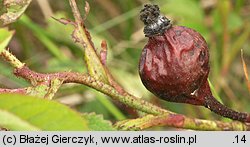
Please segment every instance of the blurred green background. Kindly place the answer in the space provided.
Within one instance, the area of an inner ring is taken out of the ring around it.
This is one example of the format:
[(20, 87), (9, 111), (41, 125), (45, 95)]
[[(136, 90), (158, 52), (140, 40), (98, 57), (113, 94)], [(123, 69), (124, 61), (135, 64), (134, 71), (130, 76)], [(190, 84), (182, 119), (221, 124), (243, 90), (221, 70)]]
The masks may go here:
[[(107, 65), (116, 79), (132, 94), (145, 99), (155, 104), (172, 111), (194, 117), (208, 119), (223, 119), (204, 108), (183, 104), (170, 103), (160, 100), (148, 92), (141, 83), (138, 73), (138, 63), (141, 51), (147, 41), (143, 34), (143, 24), (139, 19), (139, 12), (144, 3), (152, 3), (159, 4), (162, 12), (176, 25), (186, 26), (194, 29), (201, 33), (205, 38), (210, 48), (210, 80), (214, 88), (214, 94), (226, 105), (237, 110), (250, 112), (250, 97), (242, 65), (240, 53), (242, 48), (244, 52), (244, 59), (250, 70), (250, 0), (157, 0), (153, 1), (145, 0), (89, 0), (90, 8), (90, 12), (85, 22), (87, 27), (91, 33), (95, 45), (98, 51), (102, 40), (106, 40), (108, 44), (108, 54)], [(63, 25), (51, 18), (51, 16), (58, 18), (68, 18), (73, 19), (71, 10), (68, 1), (56, 0), (33, 0), (23, 16), (16, 22), (11, 25), (11, 28), (15, 29), (16, 33), (10, 44), (10, 49), (20, 60), (24, 62), (32, 69), (40, 72), (73, 71), (86, 72), (86, 68), (83, 62), (83, 56), (82, 49), (72, 41), (71, 37), (72, 27)], [(56, 96), (58, 100), (82, 112), (95, 112), (99, 114), (103, 114), (105, 118), (113, 121), (137, 117), (141, 114), (121, 104), (94, 90), (84, 86), (75, 84), (67, 84), (62, 87)], [(1, 60), (0, 65), (0, 79), (1, 87), (14, 88), (28, 86), (27, 82), (12, 75), (12, 68)], [(84, 0), (78, 1), (78, 3), (81, 13), (84, 14)]]

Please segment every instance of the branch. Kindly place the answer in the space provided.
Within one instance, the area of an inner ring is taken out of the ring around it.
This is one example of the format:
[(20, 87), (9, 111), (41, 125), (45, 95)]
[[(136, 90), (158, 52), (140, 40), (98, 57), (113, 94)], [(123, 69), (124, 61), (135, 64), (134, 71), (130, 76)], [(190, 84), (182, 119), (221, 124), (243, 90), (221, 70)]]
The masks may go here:
[[(250, 126), (246, 124), (240, 122), (234, 121), (229, 123), (218, 121), (214, 121), (197, 119), (188, 117), (180, 114), (176, 114), (158, 107), (150, 103), (127, 93), (123, 94), (123, 95), (116, 91), (113, 87), (95, 79), (88, 75), (83, 74), (74, 72), (61, 72), (50, 74), (44, 74), (38, 73), (31, 71), (28, 67), (24, 66), (24, 67), (20, 69), (16, 69), (14, 73), (18, 76), (22, 77), (25, 79), (33, 79), (37, 80), (46, 79), (50, 80), (55, 78), (59, 78), (59, 79), (64, 81), (64, 83), (77, 83), (86, 85), (99, 91), (109, 96), (114, 99), (119, 101), (138, 110), (151, 114), (157, 115), (158, 116), (149, 115), (152, 117), (147, 118), (146, 121), (141, 121), (144, 119), (138, 119), (141, 124), (139, 124), (140, 130), (142, 130), (151, 127), (160, 125), (164, 125), (174, 127), (187, 129), (204, 130), (250, 130)], [(139, 128), (133, 121), (133, 125), (135, 128)]]
[(22, 94), (26, 94), (27, 92), (27, 88), (22, 88), (12, 89), (8, 89), (0, 88), (0, 93), (11, 93)]
[(75, 0), (69, 0), (75, 20), (74, 26), (75, 28), (72, 34), (72, 37), (75, 41), (76, 42), (80, 43), (84, 50), (84, 59), (87, 66), (88, 72), (91, 76), (108, 84), (109, 82), (105, 68), (101, 62), (98, 55), (97, 54), (95, 47), (91, 39), (91, 36), (87, 29), (86, 28), (83, 19), (82, 19)]
[(20, 68), (24, 66), (25, 64), (20, 61), (12, 54), (7, 50), (4, 50), (0, 52), (0, 56), (13, 66), (15, 68)]
[[(12, 66), (17, 67), (14, 63), (18, 63), (24, 66), (18, 66), (18, 68), (15, 68), (14, 73), (16, 76), (21, 77), (31, 82), (49, 83), (55, 79), (60, 80), (63, 84), (68, 83), (77, 83), (85, 85), (97, 90), (109, 96), (113, 99), (121, 102), (136, 109), (154, 115), (149, 115), (145, 117), (133, 120), (119, 122), (115, 125), (119, 128), (124, 129), (140, 130), (160, 125), (164, 125), (172, 127), (176, 127), (185, 129), (206, 130), (250, 130), (249, 125), (239, 122), (234, 121), (229, 123), (218, 121), (203, 120), (199, 119), (192, 118), (166, 110), (165, 110), (150, 103), (134, 96), (126, 92), (121, 94), (113, 87), (86, 74), (79, 73), (75, 72), (61, 72), (46, 74), (34, 72), (22, 63), (14, 56), (6, 50), (5, 53), (10, 56), (2, 56), (3, 58), (10, 57), (14, 60), (5, 60), (11, 63)], [(11, 91), (14, 92), (15, 90)]]
[[(72, 34), (72, 37), (75, 41), (80, 43), (84, 49), (84, 59), (87, 66), (88, 72), (91, 76), (99, 80), (104, 82), (104, 83), (112, 85), (119, 93), (125, 93), (125, 91), (122, 87), (122, 86), (117, 83), (114, 79), (105, 65), (102, 61), (103, 58), (103, 53), (106, 54), (107, 50), (106, 45), (103, 44), (102, 49), (104, 52), (101, 53), (102, 55), (98, 56), (94, 45), (92, 41), (91, 36), (84, 24), (84, 19), (82, 19), (75, 0), (69, 0), (75, 20), (74, 25), (75, 29)], [(86, 1), (85, 10), (85, 17), (86, 19), (89, 9), (90, 9), (88, 4)]]
[[(204, 120), (192, 118), (163, 109), (144, 100), (136, 97), (130, 94), (123, 89), (114, 79), (104, 64), (102, 64), (101, 60), (96, 51), (90, 35), (86, 29), (83, 21), (77, 7), (75, 0), (70, 0), (70, 2), (75, 19), (75, 23), (71, 23), (76, 27), (72, 35), (73, 39), (81, 44), (84, 49), (85, 55), (85, 62), (86, 62), (89, 74), (85, 74), (74, 72), (61, 72), (45, 74), (36, 72), (29, 69), (25, 64), (21, 62), (14, 56), (6, 50), (2, 51), (0, 55), (15, 68), (14, 73), (16, 76), (21, 77), (27, 80), (35, 86), (42, 84), (42, 86), (51, 86), (51, 83), (55, 83), (55, 89), (50, 89), (51, 93), (46, 93), (45, 97), (47, 94), (50, 99), (53, 95), (62, 84), (69, 83), (77, 83), (85, 85), (97, 90), (109, 96), (113, 99), (121, 102), (140, 111), (142, 111), (152, 115), (148, 115), (142, 118), (120, 122), (117, 123), (118, 128), (126, 128), (128, 131), (130, 128), (141, 129), (145, 129), (154, 126), (159, 125), (163, 125), (187, 129), (206, 130), (249, 130), (249, 125), (242, 123), (236, 121), (228, 123), (217, 121)], [(105, 52), (103, 58), (105, 62), (106, 53)], [(11, 92), (15, 92), (15, 90), (8, 90)], [(7, 91), (7, 89), (3, 89), (2, 91)], [(23, 88), (24, 93), (26, 88)], [(18, 90), (22, 92), (22, 89)]]
[(156, 126), (168, 126), (185, 129), (199, 130), (206, 131), (249, 131), (250, 129), (250, 125), (245, 124), (237, 121), (227, 122), (217, 121), (198, 119), (194, 118), (190, 118), (180, 114), (165, 114), (163, 115), (156, 115), (158, 116), (151, 115), (147, 115), (141, 118), (134, 119), (130, 120), (121, 121), (116, 123), (115, 127), (120, 130), (143, 130)]
[(109, 85), (97, 80), (89, 75), (75, 72), (60, 72), (56, 73), (48, 74), (37, 73), (31, 70), (26, 66), (23, 66), (25, 67), (15, 69), (14, 73), (16, 76), (21, 77), (31, 82), (32, 81), (36, 81), (43, 82), (46, 78), (46, 81), (50, 81), (53, 79), (58, 79), (62, 81), (64, 82), (62, 83), (77, 83), (81, 84), (86, 85), (99, 91), (105, 94), (110, 96), (112, 98), (132, 107), (148, 113), (151, 114), (156, 114), (154, 115), (162, 114), (168, 112), (168, 111), (158, 107), (150, 103), (131, 95), (127, 93), (121, 94), (117, 92), (115, 88)]

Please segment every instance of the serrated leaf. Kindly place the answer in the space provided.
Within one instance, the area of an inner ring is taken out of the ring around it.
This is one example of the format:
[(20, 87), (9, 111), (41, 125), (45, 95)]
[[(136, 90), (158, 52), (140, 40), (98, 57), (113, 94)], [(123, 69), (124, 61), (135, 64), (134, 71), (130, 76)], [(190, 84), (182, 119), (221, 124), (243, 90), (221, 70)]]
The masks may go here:
[(3, 0), (0, 5), (2, 10), (0, 10), (0, 26), (4, 26), (11, 23), (16, 21), (24, 12), (29, 5), (32, 0), (20, 0), (16, 1), (12, 0)]
[(83, 116), (87, 121), (88, 126), (90, 130), (99, 131), (112, 131), (116, 130), (112, 127), (112, 123), (110, 121), (104, 120), (102, 115), (97, 115), (94, 113), (84, 113)]
[(5, 49), (12, 37), (14, 33), (14, 31), (9, 31), (8, 28), (0, 28), (0, 52), (4, 49)]
[(29, 96), (12, 94), (0, 94), (0, 126), (12, 130), (88, 130), (87, 121), (76, 112), (61, 104), (57, 102), (33, 97)]

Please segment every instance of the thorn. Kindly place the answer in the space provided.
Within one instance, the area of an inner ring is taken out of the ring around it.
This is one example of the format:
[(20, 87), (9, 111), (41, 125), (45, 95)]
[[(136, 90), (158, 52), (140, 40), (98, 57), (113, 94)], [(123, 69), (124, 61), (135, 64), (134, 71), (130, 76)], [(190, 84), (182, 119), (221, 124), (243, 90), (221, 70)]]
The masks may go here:
[(86, 0), (85, 3), (85, 13), (83, 21), (84, 20), (86, 19), (88, 14), (89, 14), (90, 8), (89, 4)]
[(52, 16), (51, 16), (53, 19), (65, 25), (72, 24), (70, 25), (76, 26), (75, 22), (72, 21), (68, 19), (62, 18), (59, 19)]
[[(78, 38), (76, 34), (77, 30), (75, 28), (71, 35), (72, 38), (75, 43), (80, 43), (80, 39)], [(84, 47), (85, 49), (85, 46)]]
[(101, 45), (100, 58), (103, 65), (106, 65), (107, 55), (107, 42), (104, 40), (102, 40)]

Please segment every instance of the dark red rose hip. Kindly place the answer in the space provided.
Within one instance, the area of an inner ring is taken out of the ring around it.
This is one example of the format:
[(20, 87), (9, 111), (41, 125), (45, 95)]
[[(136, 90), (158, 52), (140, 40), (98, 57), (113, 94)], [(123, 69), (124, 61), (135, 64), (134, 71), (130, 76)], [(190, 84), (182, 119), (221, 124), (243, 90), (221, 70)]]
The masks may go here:
[(181, 26), (172, 26), (170, 20), (160, 14), (159, 7), (156, 5), (152, 5), (146, 4), (140, 13), (140, 18), (144, 23), (145, 26), (144, 31), (145, 36), (149, 38), (149, 39), (142, 52), (139, 65), (139, 74), (144, 85), (147, 89), (160, 98), (168, 101), (182, 103), (186, 103), (205, 106), (214, 112), (225, 117), (245, 122), (250, 122), (250, 116), (246, 113), (237, 112), (228, 108), (217, 101), (212, 95), (207, 80), (210, 68), (209, 65), (209, 51), (208, 46), (204, 38), (195, 30)]

